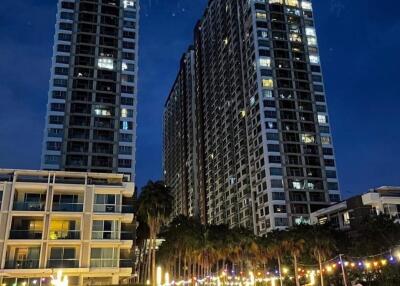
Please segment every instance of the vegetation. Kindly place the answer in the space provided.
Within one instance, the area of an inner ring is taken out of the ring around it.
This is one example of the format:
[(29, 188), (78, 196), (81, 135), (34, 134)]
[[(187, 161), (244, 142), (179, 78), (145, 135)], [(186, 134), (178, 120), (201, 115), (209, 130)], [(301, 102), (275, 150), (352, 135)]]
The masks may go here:
[[(341, 254), (345, 257), (364, 257), (383, 252), (400, 244), (400, 226), (384, 215), (366, 219), (352, 228), (352, 232), (344, 232), (338, 231), (328, 225), (301, 225), (285, 231), (273, 231), (266, 237), (256, 237), (249, 230), (241, 228), (230, 229), (227, 225), (202, 225), (197, 219), (179, 216), (172, 221), (167, 221), (171, 210), (171, 199), (168, 188), (161, 182), (150, 182), (142, 191), (138, 201), (138, 214), (140, 222), (137, 235), (140, 252), (137, 272), (141, 283), (146, 283), (148, 278), (153, 286), (155, 282), (155, 269), (156, 261), (155, 257), (157, 237), (162, 238), (163, 242), (157, 252), (157, 265), (161, 265), (176, 280), (189, 280), (195, 277), (203, 277), (223, 274), (248, 276), (250, 270), (256, 275), (264, 273), (276, 273), (279, 277), (277, 285), (294, 286), (306, 285), (306, 279), (300, 279), (303, 270), (310, 266), (314, 269), (318, 270), (323, 274), (316, 277), (318, 285), (325, 286), (336, 285), (343, 285), (343, 277), (341, 271), (326, 274), (326, 261)], [(397, 264), (367, 271), (362, 268), (347, 269), (346, 277), (349, 285), (357, 279), (363, 279), (363, 285), (378, 286), (384, 285), (391, 286), (397, 285), (400, 280), (400, 268)], [(289, 280), (288, 276), (297, 278)]]

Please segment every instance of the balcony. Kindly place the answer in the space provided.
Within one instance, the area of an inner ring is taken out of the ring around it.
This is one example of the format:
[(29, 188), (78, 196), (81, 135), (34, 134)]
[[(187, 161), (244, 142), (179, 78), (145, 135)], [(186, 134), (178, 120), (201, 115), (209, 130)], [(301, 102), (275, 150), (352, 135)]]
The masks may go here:
[(83, 203), (53, 203), (52, 211), (67, 212), (82, 212), (83, 210)]
[(50, 231), (50, 236), (48, 237), (52, 240), (79, 240), (80, 238), (80, 231), (78, 230), (67, 230), (69, 231), (61, 230), (52, 230), (54, 231)]
[(119, 267), (122, 268), (132, 268), (133, 266), (133, 260), (131, 259), (120, 259), (119, 263)]
[(101, 239), (102, 240), (119, 240), (120, 238), (120, 232), (118, 231), (92, 231), (92, 239), (95, 240)]
[(75, 258), (73, 259), (49, 259), (47, 265), (48, 268), (79, 268), (79, 259), (75, 259)]
[(94, 212), (103, 213), (121, 213), (121, 205), (109, 204), (111, 205), (105, 204), (94, 204), (93, 206), (93, 210)]
[(42, 231), (25, 230), (11, 229), (10, 232), (9, 239), (42, 239)]
[(45, 202), (37, 201), (30, 201), (26, 202), (22, 201), (23, 202), (15, 201), (13, 204), (13, 210), (20, 211), (43, 211), (45, 207)]
[(5, 264), (5, 268), (8, 269), (37, 269), (39, 266), (39, 259), (26, 259), (22, 260), (7, 260)]

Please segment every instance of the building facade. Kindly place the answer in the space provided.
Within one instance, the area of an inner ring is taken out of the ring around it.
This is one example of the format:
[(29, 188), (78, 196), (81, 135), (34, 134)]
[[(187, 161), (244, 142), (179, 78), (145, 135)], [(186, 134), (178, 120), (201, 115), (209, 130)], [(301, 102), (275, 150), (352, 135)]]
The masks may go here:
[[(171, 94), (167, 100), (164, 122), (178, 122), (183, 119), (186, 124), (177, 124), (164, 134), (164, 164), (167, 184), (173, 185), (175, 179), (185, 180), (181, 175), (192, 168), (196, 169), (196, 184), (191, 186), (184, 182), (180, 183), (177, 194), (188, 194), (193, 186), (196, 194), (195, 207), (203, 223), (227, 224), (233, 227), (242, 226), (253, 229), (256, 234), (262, 235), (275, 228), (285, 228), (301, 222), (308, 222), (311, 213), (340, 200), (335, 158), (330, 127), (311, 0), (210, 0), (203, 16), (196, 26), (194, 33), (194, 95), (193, 120), (182, 114), (181, 108), (167, 113), (171, 100)], [(191, 132), (196, 136), (193, 145), (181, 140), (196, 152), (193, 161), (187, 155), (177, 169), (171, 162), (177, 155), (167, 143), (172, 137), (179, 138)], [(175, 211), (180, 214), (182, 209), (189, 209), (189, 204)], [(181, 65), (179, 76), (186, 69)], [(192, 128), (192, 131), (185, 131), (181, 128)], [(183, 97), (174, 97), (177, 101)]]
[(135, 179), (135, 152), (136, 130), (138, 37), (139, 4), (138, 0), (59, 0), (55, 32), (51, 73), (46, 120), (42, 152), (42, 169), (55, 170), (126, 173)]
[(400, 223), (400, 187), (390, 186), (384, 186), (371, 190), (367, 193), (352, 197), (340, 202), (319, 210), (311, 214), (311, 222), (314, 224), (322, 224), (329, 223), (335, 228), (343, 230), (349, 230), (353, 227), (361, 224), (368, 217), (380, 215), (386, 215), (395, 220), (395, 222)]
[(51, 285), (51, 276), (56, 276), (59, 269), (68, 277), (69, 285), (116, 285), (123, 284), (131, 278), (132, 271), (134, 220), (132, 205), (134, 186), (127, 175), (54, 171), (8, 170), (0, 169), (1, 218), (0, 223), (0, 279), (2, 285)]

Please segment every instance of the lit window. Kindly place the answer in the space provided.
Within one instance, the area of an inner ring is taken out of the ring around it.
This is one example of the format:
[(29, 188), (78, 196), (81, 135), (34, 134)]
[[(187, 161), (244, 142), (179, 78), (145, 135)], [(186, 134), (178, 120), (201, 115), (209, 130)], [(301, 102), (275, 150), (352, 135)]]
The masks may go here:
[(273, 80), (271, 79), (262, 79), (262, 86), (263, 88), (267, 88), (272, 89), (273, 87)]
[(309, 58), (311, 63), (314, 64), (319, 64), (320, 62), (319, 56), (317, 55), (310, 55)]
[(320, 115), (319, 113), (318, 118), (318, 122), (321, 124), (325, 124), (327, 123), (327, 119), (325, 115)]
[(330, 145), (331, 143), (331, 138), (328, 136), (321, 136), (321, 141), (323, 145)]
[(286, 0), (286, 4), (289, 6), (293, 6), (298, 7), (299, 3), (298, 5), (298, 0)]
[(263, 95), (263, 99), (270, 98), (274, 97), (273, 96), (273, 94), (271, 90), (267, 90), (265, 89), (262, 91)]
[(269, 3), (272, 4), (283, 4), (283, 0), (270, 0)]
[(132, 6), (132, 9), (135, 5), (134, 6), (134, 1), (126, 0), (123, 1), (125, 10), (127, 8), (131, 8)]
[(317, 42), (316, 37), (309, 36), (308, 38), (307, 36), (307, 41), (309, 46), (316, 46), (317, 44)]
[(302, 189), (302, 187), (301, 182), (292, 182), (292, 185), (293, 189), (298, 189), (296, 190)]
[(306, 30), (306, 35), (309, 36), (316, 36), (316, 34), (315, 29), (311, 27), (308, 27), (304, 30)]
[(133, 117), (133, 110), (124, 108), (122, 109), (121, 110), (121, 117), (124, 118), (129, 118)]
[(123, 62), (122, 65), (122, 71), (126, 71), (128, 68), (128, 67), (127, 63)]
[(95, 108), (94, 111), (95, 115), (102, 116), (111, 116), (111, 112), (107, 109), (99, 107)]
[(98, 68), (110, 70), (113, 70), (114, 68), (114, 62), (112, 58), (99, 58), (97, 64)]
[(302, 42), (302, 39), (300, 35), (295, 33), (291, 33), (290, 36), (290, 41), (295, 42)]
[(259, 19), (266, 19), (267, 17), (265, 12), (257, 12), (256, 14), (256, 18)]
[(304, 10), (312, 10), (312, 6), (311, 2), (305, 1), (303, 0), (301, 5)]
[(255, 102), (255, 97), (254, 96), (250, 98), (250, 106), (254, 106)]
[(301, 137), (302, 142), (307, 144), (314, 143), (315, 143), (315, 137), (313, 135), (307, 134), (302, 134)]
[(267, 68), (271, 67), (271, 60), (270, 58), (262, 57), (264, 58), (260, 58), (259, 62), (261, 67), (269, 67)]

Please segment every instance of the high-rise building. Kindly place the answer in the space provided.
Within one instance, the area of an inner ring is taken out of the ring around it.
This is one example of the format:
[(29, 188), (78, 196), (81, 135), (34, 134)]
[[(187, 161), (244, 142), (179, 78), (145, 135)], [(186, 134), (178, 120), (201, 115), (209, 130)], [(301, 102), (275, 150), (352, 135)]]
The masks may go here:
[(139, 0), (59, 0), (55, 33), (50, 84), (42, 154), (42, 169), (56, 170), (127, 173), (135, 180), (135, 152), (136, 130), (138, 36)]
[[(195, 27), (192, 70), (182, 63), (177, 80), (167, 101), (164, 116), (164, 171), (167, 184), (175, 187), (176, 203), (175, 213), (184, 213), (191, 208), (196, 209), (203, 223), (227, 224), (231, 226), (243, 226), (253, 229), (256, 234), (264, 234), (275, 228), (283, 228), (303, 222), (309, 222), (309, 214), (340, 200), (335, 159), (318, 48), (312, 4), (310, 0), (210, 0), (203, 16)], [(194, 95), (182, 89), (182, 74), (188, 74), (185, 78), (194, 78)], [(193, 150), (194, 154), (177, 152), (174, 140), (182, 145), (179, 150)], [(195, 170), (195, 183), (189, 183), (191, 170)], [(195, 107), (185, 108), (190, 98)], [(191, 197), (195, 198), (193, 207), (189, 204)], [(189, 136), (195, 137), (188, 141)]]
[(135, 226), (132, 203), (134, 192), (134, 184), (129, 181), (130, 175), (78, 172), (21, 170), (10, 170), (0, 169), (0, 283), (7, 286), (18, 285), (37, 285), (48, 286), (53, 285), (51, 277), (57, 277), (58, 270), (68, 277), (68, 285), (74, 286), (91, 285), (118, 285), (127, 284), (131, 278), (134, 254), (133, 245), (133, 237)]

